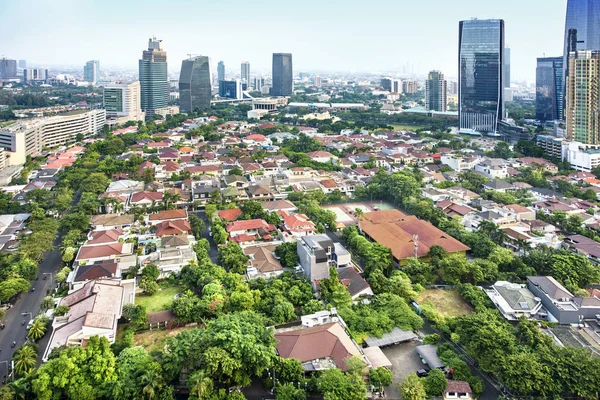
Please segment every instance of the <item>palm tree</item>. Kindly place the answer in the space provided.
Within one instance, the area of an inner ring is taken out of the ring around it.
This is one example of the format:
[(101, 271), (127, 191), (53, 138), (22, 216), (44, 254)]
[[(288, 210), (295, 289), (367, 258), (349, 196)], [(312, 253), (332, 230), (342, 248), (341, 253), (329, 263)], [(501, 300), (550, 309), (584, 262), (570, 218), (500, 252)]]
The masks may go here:
[(209, 375), (205, 371), (199, 370), (192, 373), (188, 378), (187, 383), (191, 393), (195, 394), (199, 399), (203, 399), (207, 395), (212, 392), (213, 388), (213, 381)]
[(141, 382), (144, 386), (142, 390), (142, 393), (146, 398), (151, 400), (156, 398), (160, 391), (162, 387), (162, 377), (159, 370), (151, 366), (147, 369), (144, 372), (140, 379)]
[(37, 353), (33, 347), (29, 345), (26, 345), (20, 348), (12, 359), (16, 362), (14, 368), (16, 375), (20, 375), (27, 374), (32, 371), (36, 364), (37, 358)]
[(361, 221), (362, 217), (364, 214), (363, 210), (360, 208), (356, 208), (354, 212), (356, 217), (358, 221), (358, 228), (360, 233), (362, 233), (361, 225)]
[(40, 319), (36, 319), (32, 325), (28, 333), (28, 337), (33, 340), (36, 341), (42, 338), (45, 334), (47, 330), (47, 327), (45, 323)]

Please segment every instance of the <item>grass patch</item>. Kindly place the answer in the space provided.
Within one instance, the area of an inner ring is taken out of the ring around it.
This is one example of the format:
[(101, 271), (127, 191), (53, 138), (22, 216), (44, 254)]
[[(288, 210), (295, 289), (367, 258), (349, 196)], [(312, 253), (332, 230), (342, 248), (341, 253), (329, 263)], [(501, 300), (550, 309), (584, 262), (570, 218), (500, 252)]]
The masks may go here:
[(396, 130), (402, 130), (415, 131), (419, 129), (425, 129), (426, 127), (422, 125), (415, 125), (397, 124), (388, 124), (390, 125)]
[(163, 352), (166, 341), (169, 337), (174, 337), (186, 330), (197, 328), (197, 326), (185, 326), (183, 327), (174, 328), (170, 330), (166, 329), (158, 329), (150, 331), (143, 331), (134, 335), (134, 346), (142, 346), (150, 353), (155, 350)]
[(453, 290), (432, 289), (428, 289), (423, 291), (416, 297), (416, 301), (420, 304), (431, 303), (437, 311), (437, 312), (446, 317), (453, 317), (469, 315), (474, 311), (473, 307), (464, 300), (457, 291)]
[(136, 294), (135, 301), (135, 305), (143, 305), (148, 313), (153, 312), (161, 311), (169, 309), (173, 301), (176, 294), (182, 293), (182, 288), (178, 286), (170, 286), (172, 287), (163, 288), (154, 294), (150, 296), (142, 294)]

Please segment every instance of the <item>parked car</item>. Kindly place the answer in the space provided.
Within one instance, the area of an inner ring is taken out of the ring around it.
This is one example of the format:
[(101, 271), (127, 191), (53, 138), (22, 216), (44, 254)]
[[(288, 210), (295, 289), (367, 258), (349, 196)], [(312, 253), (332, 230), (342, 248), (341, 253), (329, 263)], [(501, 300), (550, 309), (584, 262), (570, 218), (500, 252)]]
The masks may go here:
[(425, 377), (429, 375), (429, 371), (425, 369), (419, 369), (416, 373), (418, 377)]

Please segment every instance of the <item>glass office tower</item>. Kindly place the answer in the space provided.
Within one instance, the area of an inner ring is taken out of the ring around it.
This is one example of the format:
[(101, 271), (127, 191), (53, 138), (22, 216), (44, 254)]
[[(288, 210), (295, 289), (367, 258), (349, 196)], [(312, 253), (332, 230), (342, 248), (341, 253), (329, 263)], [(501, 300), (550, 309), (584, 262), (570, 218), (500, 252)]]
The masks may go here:
[(461, 130), (472, 130), (480, 132), (497, 132), (498, 122), (503, 119), (504, 107), (504, 98), (503, 94), (504, 82), (504, 21), (499, 19), (483, 20), (472, 19), (474, 20), (460, 21), (459, 28), (459, 125)]
[(440, 71), (435, 70), (430, 72), (429, 73), (426, 83), (426, 94), (425, 98), (426, 110), (430, 111), (447, 112), (447, 82), (444, 77), (444, 74)]
[(143, 57), (139, 61), (139, 77), (141, 88), (141, 104), (142, 110), (146, 112), (146, 116), (150, 117), (154, 115), (156, 109), (167, 107), (169, 100), (169, 86), (167, 68), (167, 54), (162, 47), (162, 41), (155, 38), (150, 38), (148, 44), (148, 50), (143, 51)]
[(566, 84), (569, 73), (569, 67), (568, 58), (570, 52), (586, 50), (600, 50), (600, 0), (568, 0), (566, 14), (563, 61), (564, 70), (563, 73), (563, 97), (566, 96)]
[(567, 78), (566, 86), (567, 90), (565, 100), (566, 105), (565, 112), (565, 118), (567, 131), (566, 137), (570, 140), (596, 146), (600, 145), (600, 51), (580, 51), (571, 53), (568, 60), (570, 72)]
[(292, 54), (288, 53), (273, 53), (272, 72), (272, 92), (273, 96), (291, 96), (293, 93), (293, 77), (292, 58)]
[(212, 95), (212, 85), (210, 67), (210, 59), (206, 56), (198, 56), (187, 60), (183, 60), (179, 80), (180, 104), (180, 110), (184, 112), (188, 111), (192, 111), (197, 108), (203, 110), (210, 107)]
[(542, 122), (563, 119), (563, 74), (563, 57), (551, 57), (547, 58), (537, 58), (536, 81), (536, 119)]
[(218, 80), (219, 82), (225, 80), (225, 65), (223, 61), (219, 61), (217, 69), (218, 75)]

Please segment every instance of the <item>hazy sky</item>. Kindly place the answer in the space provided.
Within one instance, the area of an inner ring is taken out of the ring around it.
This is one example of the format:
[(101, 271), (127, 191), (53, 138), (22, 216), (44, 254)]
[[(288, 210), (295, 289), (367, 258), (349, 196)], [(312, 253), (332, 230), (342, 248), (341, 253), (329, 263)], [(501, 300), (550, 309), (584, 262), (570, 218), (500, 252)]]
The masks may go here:
[(169, 58), (170, 70), (177, 70), (188, 52), (211, 56), (215, 69), (217, 61), (224, 60), (228, 71), (239, 71), (240, 61), (249, 60), (253, 71), (270, 68), (272, 52), (292, 52), (295, 71), (400, 71), (407, 64), (417, 72), (425, 72), (430, 69), (441, 69), (449, 76), (457, 76), (458, 20), (472, 18), (503, 18), (506, 23), (506, 45), (512, 49), (512, 79), (535, 80), (536, 57), (562, 55), (564, 20), (567, 0), (304, 0), (300, 1), (278, 0), (61, 0), (50, 2), (45, 0), (0, 0), (0, 56), (27, 60), (30, 67), (63, 64), (83, 65), (89, 59), (99, 59), (101, 65), (137, 68), (137, 63), (150, 35), (162, 39)]

